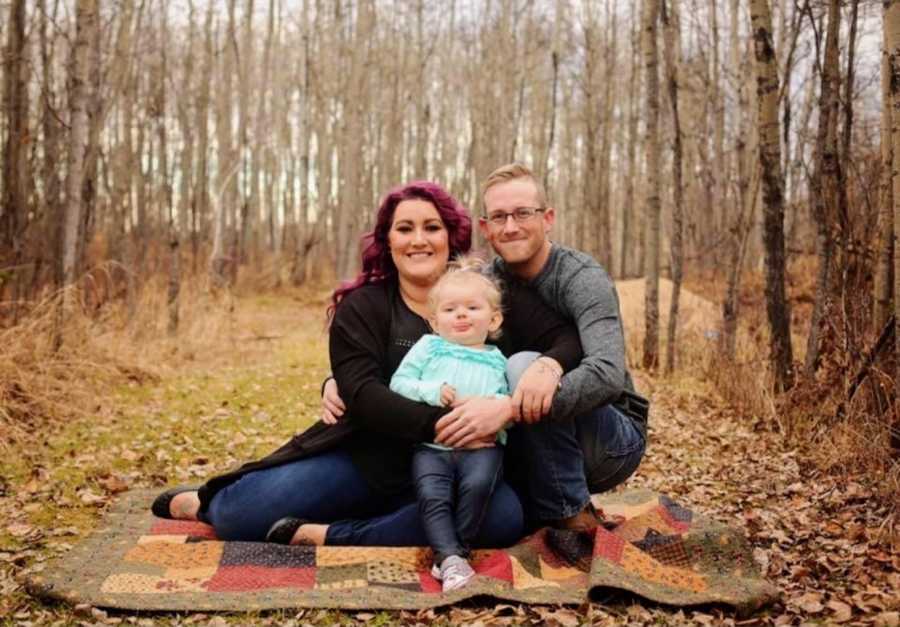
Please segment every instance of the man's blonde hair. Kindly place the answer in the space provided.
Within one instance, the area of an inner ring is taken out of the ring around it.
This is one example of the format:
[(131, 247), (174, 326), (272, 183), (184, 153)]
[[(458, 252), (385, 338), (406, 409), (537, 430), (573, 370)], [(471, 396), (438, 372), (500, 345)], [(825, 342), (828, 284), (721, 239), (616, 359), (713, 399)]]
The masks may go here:
[(481, 186), (481, 197), (482, 207), (484, 210), (484, 198), (485, 194), (491, 187), (514, 180), (523, 179), (530, 180), (535, 186), (537, 194), (537, 198), (541, 208), (547, 207), (547, 194), (542, 183), (526, 165), (514, 162), (501, 166), (493, 171), (483, 182)]

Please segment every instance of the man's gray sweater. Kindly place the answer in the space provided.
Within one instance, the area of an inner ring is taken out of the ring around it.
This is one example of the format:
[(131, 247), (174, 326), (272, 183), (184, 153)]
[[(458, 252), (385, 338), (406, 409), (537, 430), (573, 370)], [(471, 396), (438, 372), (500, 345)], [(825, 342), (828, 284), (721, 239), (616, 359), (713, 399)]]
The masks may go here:
[[(605, 270), (593, 257), (579, 251), (554, 243), (546, 264), (537, 277), (525, 283), (536, 290), (544, 301), (577, 326), (584, 355), (581, 365), (563, 376), (560, 389), (554, 397), (551, 414), (555, 419), (568, 419), (617, 400), (625, 389), (634, 392), (634, 386), (626, 366), (625, 343), (618, 298), (614, 284)], [(519, 281), (512, 275), (501, 258), (497, 257), (492, 268), (503, 281)]]

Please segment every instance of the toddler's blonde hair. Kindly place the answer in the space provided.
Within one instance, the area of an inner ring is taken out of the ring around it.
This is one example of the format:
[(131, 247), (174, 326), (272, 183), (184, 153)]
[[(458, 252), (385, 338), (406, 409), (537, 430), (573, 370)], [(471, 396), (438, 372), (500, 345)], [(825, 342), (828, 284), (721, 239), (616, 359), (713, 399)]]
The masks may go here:
[[(483, 273), (485, 262), (472, 254), (458, 257), (449, 263), (447, 270), (438, 280), (429, 292), (428, 299), (429, 309), (433, 315), (437, 312), (439, 304), (441, 291), (445, 287), (452, 284), (458, 284), (475, 283), (483, 287), (483, 293), (491, 308), (495, 311), (502, 313), (502, 298), (500, 289), (496, 282)], [(493, 340), (500, 336), (500, 329), (488, 335)]]

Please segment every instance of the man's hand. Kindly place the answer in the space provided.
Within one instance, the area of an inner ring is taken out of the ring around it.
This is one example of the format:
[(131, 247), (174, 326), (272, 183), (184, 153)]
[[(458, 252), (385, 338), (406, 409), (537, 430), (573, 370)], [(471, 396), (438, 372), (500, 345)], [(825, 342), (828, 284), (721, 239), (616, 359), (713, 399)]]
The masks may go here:
[(467, 450), (472, 450), (476, 449), (485, 448), (495, 447), (497, 443), (496, 435), (489, 435), (482, 439), (478, 440), (474, 440), (466, 444), (463, 448)]
[(440, 419), (435, 426), (435, 442), (443, 445), (460, 448), (468, 448), (471, 443), (495, 437), (497, 433), (513, 415), (509, 397), (493, 398), (473, 397), (455, 401), (453, 410)]
[(456, 391), (454, 387), (446, 383), (441, 386), (440, 391), (440, 399), (441, 405), (446, 407), (452, 405), (456, 397)]
[(336, 424), (346, 411), (346, 407), (343, 401), (339, 395), (338, 387), (334, 378), (330, 378), (325, 384), (323, 389), (322, 404), (322, 413), (321, 418), (324, 423), (331, 425)]
[(529, 423), (535, 423), (550, 412), (554, 395), (557, 391), (563, 368), (554, 359), (547, 357), (539, 357), (525, 371), (520, 378), (512, 398), (513, 410), (519, 420)]

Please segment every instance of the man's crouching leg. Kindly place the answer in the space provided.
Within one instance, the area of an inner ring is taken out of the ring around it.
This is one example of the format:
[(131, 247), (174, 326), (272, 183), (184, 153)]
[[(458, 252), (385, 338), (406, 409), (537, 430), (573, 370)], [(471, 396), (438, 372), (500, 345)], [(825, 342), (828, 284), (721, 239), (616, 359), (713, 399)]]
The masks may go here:
[(584, 461), (584, 471), (590, 493), (599, 493), (611, 490), (622, 483), (636, 471), (645, 453), (645, 438), (632, 419), (612, 405), (605, 405), (575, 419), (577, 436)]
[[(597, 523), (590, 506), (590, 494), (585, 473), (585, 464), (576, 424), (574, 420), (560, 421), (543, 420), (533, 424), (519, 423), (508, 432), (505, 476), (519, 494), (525, 508), (529, 527), (552, 526), (583, 530), (595, 527)], [(510, 389), (514, 390), (519, 378), (539, 354), (531, 352), (524, 352), (511, 356), (507, 370)]]

